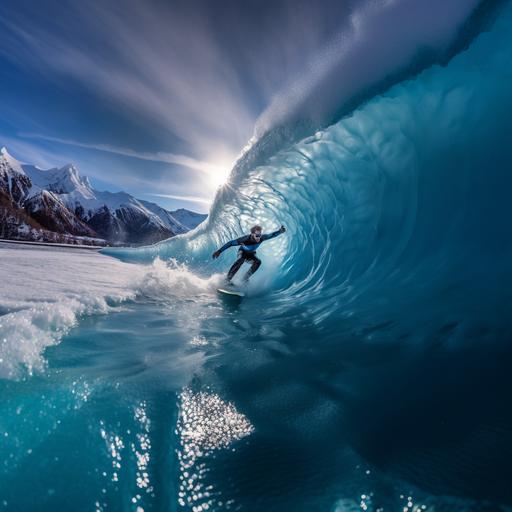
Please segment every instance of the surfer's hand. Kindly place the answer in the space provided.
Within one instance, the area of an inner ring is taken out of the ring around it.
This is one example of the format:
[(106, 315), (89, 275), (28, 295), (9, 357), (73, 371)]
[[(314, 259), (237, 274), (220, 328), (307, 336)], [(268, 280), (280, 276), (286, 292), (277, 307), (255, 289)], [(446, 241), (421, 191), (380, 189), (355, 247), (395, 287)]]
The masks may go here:
[(220, 250), (215, 251), (212, 255), (212, 258), (215, 259), (219, 257), (221, 253)]
[(284, 233), (286, 231), (286, 227), (285, 229), (284, 225), (281, 225), (280, 230), (279, 228), (280, 233)]

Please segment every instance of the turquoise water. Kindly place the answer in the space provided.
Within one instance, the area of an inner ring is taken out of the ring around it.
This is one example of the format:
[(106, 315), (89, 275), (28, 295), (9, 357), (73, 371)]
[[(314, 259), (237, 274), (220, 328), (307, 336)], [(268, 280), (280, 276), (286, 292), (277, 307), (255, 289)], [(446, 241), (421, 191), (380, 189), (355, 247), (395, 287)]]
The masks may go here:
[[(149, 248), (105, 251), (110, 257), (95, 255), (96, 281), (121, 274), (127, 278), (94, 307), (75, 307), (57, 317), (31, 316), (14, 322), (8, 342), (9, 365), (0, 384), (2, 452), (0, 502), (7, 510), (246, 510), (419, 511), (506, 511), (512, 506), (511, 478), (512, 416), (510, 410), (512, 243), (510, 190), (512, 79), (512, 9), (504, 2), (471, 43), (443, 66), (435, 66), (371, 99), (350, 115), (296, 142), (272, 131), (253, 145), (235, 166), (228, 185), (219, 191), (207, 222), (188, 235)], [(246, 231), (257, 220), (268, 232), (285, 223), (287, 234), (264, 244), (258, 253), (264, 262), (242, 300), (218, 297), (215, 289), (235, 254), (212, 261), (210, 255), (221, 243)], [(33, 350), (26, 326), (51, 332)], [(75, 255), (66, 257), (72, 273)]]
[(272, 311), (274, 304), (264, 297), (231, 303), (205, 293), (200, 324), (185, 326), (179, 319), (188, 314), (189, 299), (163, 304), (143, 297), (123, 305), (123, 311), (83, 318), (59, 345), (47, 349), (48, 369), (42, 374), (1, 384), (1, 418), (3, 462), (0, 476), (3, 501), (7, 510), (175, 510), (207, 505), (203, 510), (358, 510), (362, 503), (370, 510), (400, 510), (409, 503), (432, 510), (505, 510), (498, 505), (509, 503), (510, 412), (508, 408), (510, 349), (505, 342), (482, 347), (482, 332), (462, 346), (452, 346), (447, 342), (457, 328), (454, 324), (431, 333), (428, 346), (411, 343), (414, 332), (397, 338), (384, 335), (393, 331), (392, 323), (361, 326), (361, 317), (340, 324), (338, 338), (323, 339), (316, 328), (294, 317), (285, 322)]

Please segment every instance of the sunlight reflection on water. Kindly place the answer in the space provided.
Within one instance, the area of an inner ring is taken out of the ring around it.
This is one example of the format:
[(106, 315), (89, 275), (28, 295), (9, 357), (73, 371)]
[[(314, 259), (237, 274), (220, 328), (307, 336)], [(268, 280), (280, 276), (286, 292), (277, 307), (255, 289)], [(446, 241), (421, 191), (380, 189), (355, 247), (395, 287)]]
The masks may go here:
[(251, 434), (255, 430), (248, 419), (236, 409), (232, 403), (223, 401), (219, 396), (213, 393), (203, 392), (195, 393), (186, 387), (180, 394), (180, 408), (177, 433), (180, 437), (180, 448), (178, 452), (178, 457), (180, 468), (180, 485), (178, 497), (178, 503), (183, 507), (192, 505), (193, 512), (200, 512), (216, 505), (228, 508), (233, 504), (233, 500), (219, 501), (220, 495), (204, 483), (204, 475), (207, 471), (204, 463), (199, 459), (210, 456), (215, 450), (229, 447), (233, 443)]

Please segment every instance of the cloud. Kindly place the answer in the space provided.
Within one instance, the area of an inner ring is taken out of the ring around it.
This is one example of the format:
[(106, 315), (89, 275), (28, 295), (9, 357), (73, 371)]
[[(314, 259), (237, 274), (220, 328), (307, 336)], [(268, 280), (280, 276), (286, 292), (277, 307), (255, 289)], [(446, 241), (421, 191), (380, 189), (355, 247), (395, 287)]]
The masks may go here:
[(0, 51), (4, 57), (62, 87), (81, 86), (111, 109), (116, 109), (138, 126), (178, 141), (185, 149), (178, 152), (190, 154), (202, 161), (210, 161), (212, 154), (227, 153), (236, 156), (252, 136), (256, 120), (277, 92), (288, 85), (290, 77), (300, 75), (305, 63), (313, 58), (329, 33), (339, 29), (339, 20), (347, 13), (352, 2), (327, 1), (324, 8), (309, 0), (272, 2), (272, 7), (262, 9), (259, 2), (222, 2), (218, 5), (208, 1), (184, 2), (145, 2), (126, 0), (121, 8), (114, 3), (97, 0), (78, 2), (49, 0), (45, 8), (35, 17), (32, 10), (23, 6), (0, 13)]
[(177, 137), (202, 158), (207, 157), (213, 148), (237, 154), (239, 149), (251, 134), (255, 116), (241, 87), (237, 74), (223, 53), (203, 13), (173, 11), (165, 12), (147, 3), (127, 1), (121, 10), (101, 2), (76, 3), (65, 7), (62, 19), (34, 20), (20, 13), (3, 22), (12, 37), (3, 36), (4, 55), (32, 69), (37, 69), (46, 79), (59, 82), (63, 77), (80, 83), (104, 101), (130, 115), (133, 121), (166, 131)]
[(139, 152), (129, 148), (118, 147), (108, 144), (94, 144), (86, 143), (70, 139), (65, 139), (33, 133), (21, 133), (20, 136), (28, 138), (34, 138), (72, 146), (100, 151), (145, 160), (179, 165), (203, 172), (208, 174), (219, 172), (219, 166), (208, 162), (201, 161), (185, 155), (181, 155), (167, 152)]
[[(40, 147), (9, 136), (0, 134), (0, 147), (5, 146), (14, 157), (25, 163), (34, 164), (46, 169), (52, 168), (70, 163), (73, 159), (66, 155), (43, 149)], [(151, 181), (138, 175), (128, 175), (125, 173), (120, 174), (116, 171), (113, 185), (128, 187), (134, 194), (139, 193), (144, 189), (151, 186)], [(169, 194), (147, 193), (147, 195), (164, 198), (209, 205), (212, 203), (213, 198), (202, 197), (193, 195), (181, 194)], [(106, 176), (94, 171), (95, 165), (89, 163), (89, 172), (86, 173), (87, 176), (105, 180)], [(74, 144), (75, 141), (66, 141), (65, 144), (75, 145), (88, 148), (91, 145)], [(56, 139), (49, 137), (38, 137), (47, 140), (53, 141)], [(167, 179), (164, 184), (168, 189), (171, 185)], [(136, 158), (142, 158), (139, 154)], [(123, 154), (116, 150), (116, 153)], [(164, 186), (163, 182), (160, 186)]]
[(147, 195), (164, 198), (171, 199), (186, 201), (191, 202), (206, 204), (210, 205), (212, 203), (212, 199), (209, 199), (195, 196), (179, 195), (166, 194), (148, 193)]
[(6, 135), (0, 134), (0, 147), (5, 146), (9, 152), (16, 158), (24, 163), (33, 164), (45, 168), (53, 168), (57, 166), (62, 166), (70, 162), (68, 156), (43, 149), (37, 146)]

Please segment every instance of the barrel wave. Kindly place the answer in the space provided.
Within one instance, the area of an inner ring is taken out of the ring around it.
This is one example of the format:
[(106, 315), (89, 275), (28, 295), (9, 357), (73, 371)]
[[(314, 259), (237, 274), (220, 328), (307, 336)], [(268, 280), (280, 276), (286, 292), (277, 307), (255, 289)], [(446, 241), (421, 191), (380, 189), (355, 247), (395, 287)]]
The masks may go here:
[[(147, 248), (112, 252), (119, 258), (138, 261), (177, 258), (202, 275), (226, 268), (226, 260), (212, 264), (210, 254), (226, 240), (242, 235), (257, 221), (270, 231), (284, 223), (288, 234), (260, 248), (264, 265), (254, 279), (256, 288), (286, 311), (300, 308), (313, 325), (326, 324), (335, 332), (341, 321), (359, 311), (398, 323), (397, 328), (415, 324), (411, 317), (428, 318), (432, 328), (441, 324), (459, 325), (451, 331), (454, 338), (464, 338), (469, 330), (505, 321), (510, 299), (511, 212), (509, 199), (511, 150), (510, 145), (512, 95), (508, 87), (512, 66), (509, 56), (512, 40), (506, 29), (512, 14), (508, 6), (470, 45), (444, 66), (436, 65), (365, 103), (350, 115), (296, 143), (281, 143), (283, 129), (275, 129), (255, 143), (239, 160), (227, 185), (218, 193), (208, 221), (191, 234)], [(283, 146), (268, 157), (268, 147)]]

